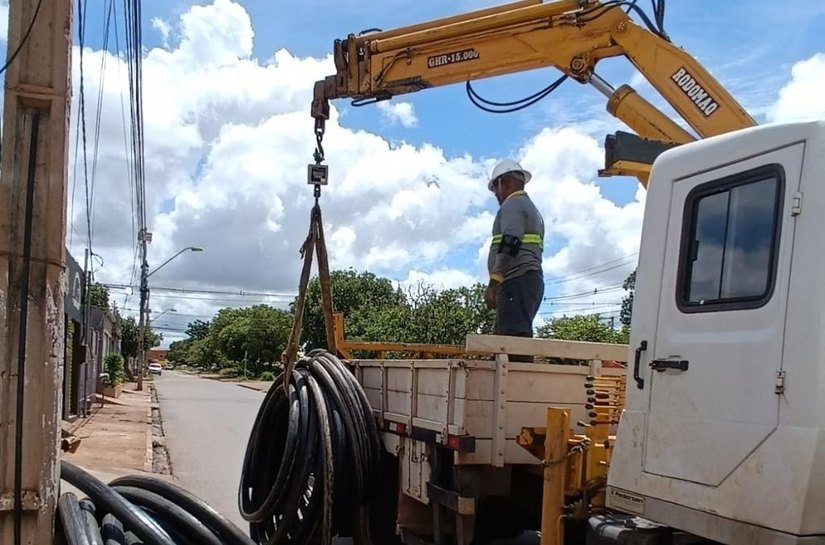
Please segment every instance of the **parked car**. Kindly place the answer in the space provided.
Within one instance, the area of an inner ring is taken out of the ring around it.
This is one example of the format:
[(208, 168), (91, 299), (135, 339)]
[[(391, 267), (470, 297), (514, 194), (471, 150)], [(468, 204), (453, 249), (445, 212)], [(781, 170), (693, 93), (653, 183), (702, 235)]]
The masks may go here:
[(161, 375), (162, 373), (162, 366), (158, 363), (150, 363), (148, 366), (148, 371), (150, 374), (154, 374)]

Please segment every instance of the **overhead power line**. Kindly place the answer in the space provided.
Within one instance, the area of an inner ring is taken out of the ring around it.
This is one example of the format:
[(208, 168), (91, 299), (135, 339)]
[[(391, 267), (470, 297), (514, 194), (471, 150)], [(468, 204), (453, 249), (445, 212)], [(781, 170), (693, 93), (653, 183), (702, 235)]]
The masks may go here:
[(560, 284), (593, 276), (632, 264), (632, 258), (638, 255), (638, 251), (634, 253), (618, 258), (575, 272), (556, 277), (544, 284), (548, 286)]
[[(260, 292), (244, 290), (243, 289), (235, 291), (227, 290), (213, 290), (194, 288), (168, 287), (152, 286), (152, 291), (166, 291), (184, 293), (202, 294), (225, 295), (272, 297), (295, 297), (298, 293), (288, 292)], [(136, 286), (128, 284), (118, 284), (113, 283), (104, 285), (105, 287), (118, 289), (133, 288)]]
[(571, 294), (549, 297), (545, 297), (543, 301), (553, 301), (566, 300), (592, 296), (606, 293), (610, 293), (623, 290), (623, 285), (616, 285), (614, 286), (610, 286), (603, 288), (596, 288), (592, 290)]

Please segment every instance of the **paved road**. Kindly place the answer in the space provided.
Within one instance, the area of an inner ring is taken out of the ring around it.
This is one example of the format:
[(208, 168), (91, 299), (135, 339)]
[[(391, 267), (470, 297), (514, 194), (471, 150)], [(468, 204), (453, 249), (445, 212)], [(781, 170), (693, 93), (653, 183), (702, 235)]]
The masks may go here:
[[(264, 394), (241, 386), (170, 371), (155, 379), (160, 404), (167, 447), (170, 454), (172, 469), (179, 484), (196, 495), (233, 520), (245, 531), (248, 527), (238, 513), (236, 501), (237, 490), (244, 453), (254, 420)], [(538, 545), (536, 536), (526, 536), (519, 540), (489, 545)], [(351, 545), (351, 540), (338, 539), (334, 545)]]

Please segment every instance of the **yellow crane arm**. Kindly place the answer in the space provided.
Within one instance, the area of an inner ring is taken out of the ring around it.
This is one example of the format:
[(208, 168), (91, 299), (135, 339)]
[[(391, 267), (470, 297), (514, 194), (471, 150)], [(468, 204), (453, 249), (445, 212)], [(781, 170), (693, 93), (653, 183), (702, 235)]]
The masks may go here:
[(636, 174), (645, 186), (650, 163), (663, 149), (694, 140), (694, 136), (626, 85), (615, 89), (597, 75), (594, 68), (602, 58), (625, 56), (701, 138), (755, 125), (755, 121), (700, 63), (687, 53), (657, 33), (635, 23), (621, 7), (629, 2), (592, 0), (558, 0), (544, 4), (540, 0), (525, 0), (396, 29), (349, 36), (334, 43), (335, 74), (316, 83), (311, 114), (319, 121), (329, 118), (329, 100), (350, 97), (359, 105), (426, 89), (551, 66), (580, 83), (591, 84), (608, 98), (607, 110), (648, 142), (624, 133), (608, 138), (607, 174)]

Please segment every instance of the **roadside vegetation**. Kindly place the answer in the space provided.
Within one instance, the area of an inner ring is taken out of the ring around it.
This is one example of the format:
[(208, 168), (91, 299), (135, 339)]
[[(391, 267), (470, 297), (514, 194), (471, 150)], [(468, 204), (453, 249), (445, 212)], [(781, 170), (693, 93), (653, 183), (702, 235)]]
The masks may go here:
[[(398, 289), (391, 280), (366, 272), (344, 270), (331, 272), (332, 294), (335, 312), (344, 314), (347, 339), (368, 341), (461, 344), (468, 333), (488, 333), (492, 331), (494, 314), (484, 306), (484, 286), (480, 284), (453, 289), (439, 290), (423, 283), (406, 290)], [(172, 364), (217, 373), (226, 378), (273, 380), (280, 371), (280, 356), (286, 345), (291, 330), (294, 301), (287, 310), (261, 304), (243, 308), (222, 308), (211, 321), (197, 320), (188, 324), (185, 339), (171, 343), (167, 358)], [(598, 314), (555, 317), (537, 329), (537, 337), (615, 343), (627, 343), (635, 275), (631, 275), (625, 283), (626, 293), (620, 320), (606, 319)], [(325, 346), (325, 335), (319, 283), (316, 277), (310, 283), (306, 300), (302, 341), (304, 350)]]

